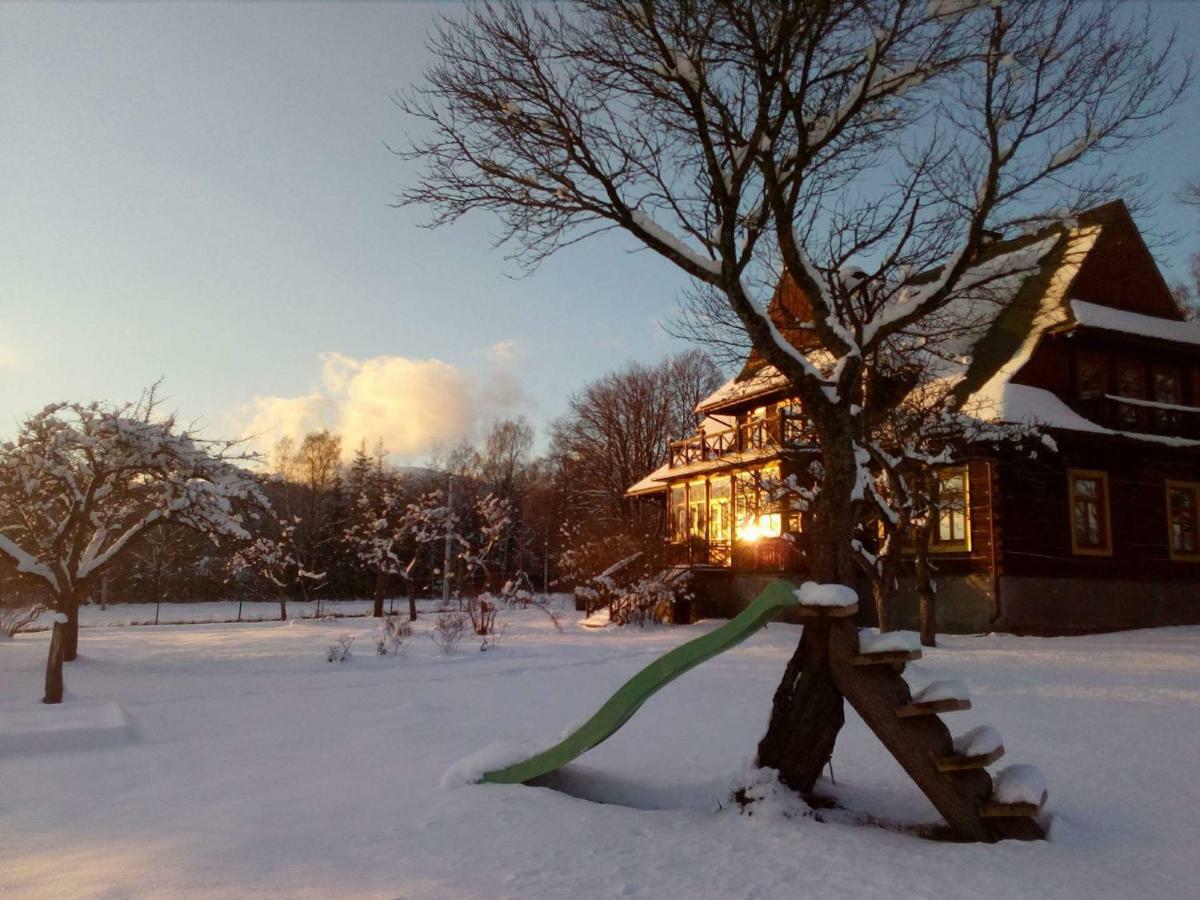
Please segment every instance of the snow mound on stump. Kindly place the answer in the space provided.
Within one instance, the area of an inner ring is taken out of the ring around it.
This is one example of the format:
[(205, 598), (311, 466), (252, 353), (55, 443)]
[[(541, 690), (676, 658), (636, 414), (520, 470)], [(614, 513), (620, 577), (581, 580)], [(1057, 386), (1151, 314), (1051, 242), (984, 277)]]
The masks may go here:
[(48, 705), (39, 703), (16, 707), (0, 708), (0, 755), (65, 751), (85, 751), (127, 742), (133, 739), (134, 733), (124, 710), (120, 703), (77, 700), (68, 698), (65, 703)]
[(859, 601), (856, 592), (850, 587), (839, 584), (821, 584), (811, 581), (803, 583), (794, 593), (800, 604), (807, 606), (844, 607), (855, 605)]
[(869, 630), (861, 630), (859, 634), (859, 645), (860, 653), (866, 654), (892, 652), (912, 652), (921, 649), (919, 633), (911, 631), (896, 631), (881, 633)]
[(1031, 804), (1039, 807), (1047, 790), (1045, 776), (1038, 767), (1028, 764), (1013, 764), (999, 771), (995, 776), (992, 800), (1004, 804)]
[(974, 728), (959, 736), (954, 738), (954, 749), (957, 754), (970, 757), (987, 755), (1000, 749), (1003, 744), (1001, 736), (997, 730), (990, 726), (985, 725)]

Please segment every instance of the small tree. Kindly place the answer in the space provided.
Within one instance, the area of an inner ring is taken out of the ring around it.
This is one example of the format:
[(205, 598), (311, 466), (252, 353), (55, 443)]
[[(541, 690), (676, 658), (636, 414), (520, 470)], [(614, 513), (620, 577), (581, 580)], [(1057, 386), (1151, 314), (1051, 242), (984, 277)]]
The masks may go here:
[(234, 577), (250, 576), (249, 583), (262, 593), (274, 597), (280, 605), (280, 621), (287, 621), (287, 597), (290, 591), (298, 588), (305, 597), (309, 590), (317, 591), (324, 583), (325, 573), (310, 572), (303, 566), (297, 540), (297, 521), (284, 519), (274, 521), (274, 534), (258, 536), (240, 546), (228, 561), (228, 569)]
[[(203, 440), (177, 427), (173, 416), (157, 416), (154, 389), (149, 390), (139, 403), (117, 407), (93, 403), (54, 403), (22, 423), (16, 440), (0, 444), (0, 552), (13, 561), (18, 572), (43, 586), (62, 621), (56, 621), (50, 666), (59, 647), (65, 662), (77, 655), (79, 606), (108, 567), (150, 528), (166, 520), (196, 529), (216, 541), (229, 537), (248, 537), (235, 504), (266, 505), (255, 478), (237, 463), (251, 459), (235, 442)], [(61, 702), (61, 694), (46, 697), (47, 702)]]

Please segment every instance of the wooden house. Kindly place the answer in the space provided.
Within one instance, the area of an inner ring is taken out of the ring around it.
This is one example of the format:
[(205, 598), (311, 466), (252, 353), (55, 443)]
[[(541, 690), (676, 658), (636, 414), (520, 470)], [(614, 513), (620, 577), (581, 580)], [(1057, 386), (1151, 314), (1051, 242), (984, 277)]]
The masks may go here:
[[(988, 320), (955, 388), (959, 405), (980, 418), (1037, 425), (1055, 444), (1041, 453), (968, 452), (940, 472), (942, 499), (934, 543), (939, 585), (938, 630), (1064, 633), (1200, 622), (1200, 323), (1187, 322), (1123, 203), (1118, 201), (1087, 212), (1048, 233), (1053, 247)], [(695, 569), (700, 615), (728, 615), (766, 579), (785, 572), (802, 578), (805, 566), (803, 516), (772, 503), (767, 485), (798, 470), (806, 451), (802, 410), (781, 374), (753, 355), (741, 372), (698, 406), (703, 425), (696, 434), (670, 443), (666, 464), (631, 487), (628, 494), (664, 503), (673, 561)], [(773, 316), (804, 301), (786, 278), (772, 302)], [(903, 577), (897, 618), (909, 628), (916, 619), (910, 582)], [(997, 244), (995, 253), (1031, 240), (1028, 236)]]

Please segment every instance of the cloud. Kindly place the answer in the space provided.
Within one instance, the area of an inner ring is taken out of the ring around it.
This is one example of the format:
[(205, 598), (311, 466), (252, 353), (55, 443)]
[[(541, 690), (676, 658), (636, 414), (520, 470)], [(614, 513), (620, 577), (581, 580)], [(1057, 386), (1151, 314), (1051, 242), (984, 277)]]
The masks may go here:
[(0, 344), (0, 369), (15, 367), (18, 361), (17, 354), (11, 348), (4, 344)]
[(472, 436), (481, 412), (490, 419), (523, 402), (523, 393), (514, 379), (491, 375), (478, 386), (470, 375), (454, 365), (437, 359), (415, 359), (399, 356), (379, 356), (360, 360), (337, 352), (320, 355), (320, 387), (308, 394), (289, 397), (259, 396), (243, 410), (242, 418), (261, 451), (267, 452), (284, 436), (299, 438), (309, 431), (327, 428), (341, 435), (344, 454), (348, 456), (364, 440), (369, 448), (379, 439), (397, 459), (419, 462), (437, 447), (447, 447)]
[(519, 338), (505, 338), (493, 344), (484, 351), (485, 356), (494, 363), (504, 365), (515, 363), (525, 355), (525, 349), (524, 342)]

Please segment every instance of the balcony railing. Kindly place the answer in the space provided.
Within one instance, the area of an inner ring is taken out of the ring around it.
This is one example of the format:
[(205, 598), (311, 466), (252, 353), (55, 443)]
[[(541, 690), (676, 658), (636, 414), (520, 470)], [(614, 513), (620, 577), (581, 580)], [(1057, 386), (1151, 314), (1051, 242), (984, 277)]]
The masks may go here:
[(1138, 433), (1176, 436), (1191, 439), (1200, 439), (1200, 407), (1193, 407), (1176, 404), (1168, 404), (1135, 398), (1107, 395), (1106, 396), (1075, 401), (1072, 405), (1082, 416), (1100, 425), (1114, 430)]
[(670, 441), (668, 445), (668, 460), (671, 468), (676, 468), (699, 462), (715, 460), (731, 455), (749, 452), (778, 450), (798, 447), (805, 443), (803, 420), (799, 414), (783, 413), (779, 415), (746, 421), (733, 428), (710, 432), (701, 431), (691, 437), (680, 440)]
[(668, 543), (668, 559), (671, 565), (729, 567), (741, 572), (792, 572), (803, 571), (806, 566), (803, 535), (797, 534), (778, 538), (761, 538), (752, 542), (739, 542), (732, 545), (727, 541), (709, 541), (698, 539)]

